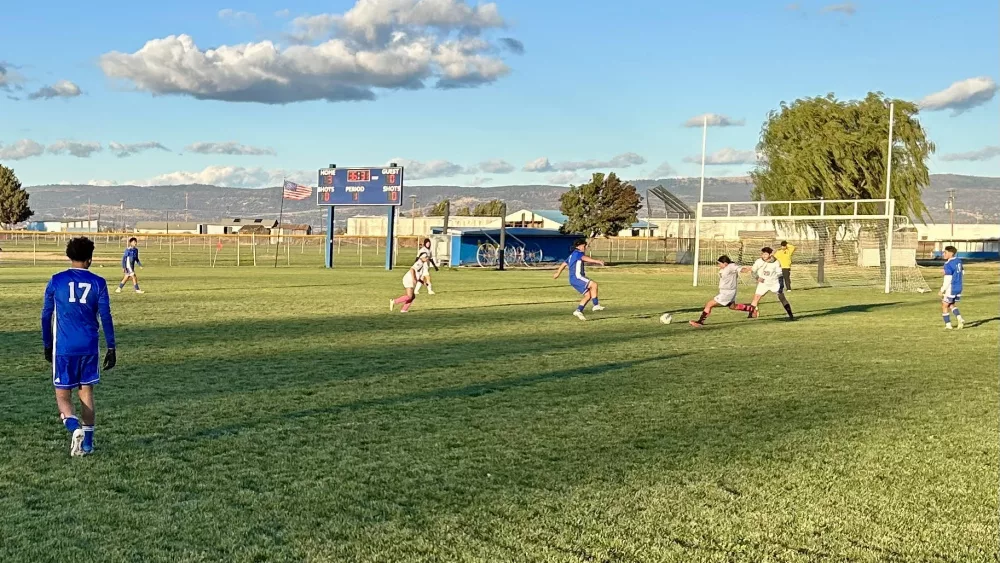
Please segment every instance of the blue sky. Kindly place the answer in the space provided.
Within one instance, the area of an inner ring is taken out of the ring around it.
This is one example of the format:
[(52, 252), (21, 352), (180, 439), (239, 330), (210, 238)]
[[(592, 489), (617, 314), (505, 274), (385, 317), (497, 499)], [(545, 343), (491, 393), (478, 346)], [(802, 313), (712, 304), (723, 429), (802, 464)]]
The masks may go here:
[(380, 165), (397, 158), (407, 165), (407, 183), (485, 185), (577, 182), (598, 170), (614, 170), (628, 178), (698, 175), (701, 131), (682, 124), (706, 112), (736, 125), (709, 129), (710, 176), (745, 174), (763, 120), (781, 101), (833, 92), (842, 97), (861, 97), (870, 89), (926, 104), (920, 118), (939, 150), (931, 162), (932, 172), (1000, 176), (1000, 141), (997, 137), (998, 3), (970, 0), (960, 10), (939, 1), (681, 2), (568, 0), (501, 0), (479, 4), (458, 0), (367, 0), (210, 3), (180, 0), (167, 4), (111, 0), (103, 2), (16, 3), (5, 7), (5, 29), (0, 44), (0, 162), (13, 167), (25, 185), (68, 182), (168, 184), (198, 182), (251, 187), (271, 185), (285, 175), (314, 185), (316, 169), (326, 165)]

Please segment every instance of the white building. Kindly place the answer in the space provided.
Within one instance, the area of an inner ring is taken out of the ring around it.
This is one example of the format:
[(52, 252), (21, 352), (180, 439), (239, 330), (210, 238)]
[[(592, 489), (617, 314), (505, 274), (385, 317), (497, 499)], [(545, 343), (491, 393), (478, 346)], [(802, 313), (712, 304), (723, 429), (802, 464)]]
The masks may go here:
[(203, 225), (194, 222), (156, 221), (141, 221), (136, 223), (135, 229), (135, 233), (148, 234), (203, 234)]
[(45, 232), (98, 232), (98, 221), (95, 219), (91, 220), (85, 219), (47, 219), (28, 222), (26, 230), (30, 231)]

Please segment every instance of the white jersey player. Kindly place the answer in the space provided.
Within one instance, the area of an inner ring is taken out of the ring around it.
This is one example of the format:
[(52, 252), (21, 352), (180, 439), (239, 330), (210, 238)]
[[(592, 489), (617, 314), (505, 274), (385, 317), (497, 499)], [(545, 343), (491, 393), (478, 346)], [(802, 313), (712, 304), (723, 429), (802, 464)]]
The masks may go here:
[(751, 268), (751, 273), (759, 281), (752, 302), (740, 309), (748, 311), (748, 318), (755, 318), (759, 317), (758, 303), (763, 296), (770, 292), (775, 293), (782, 304), (790, 320), (794, 320), (794, 316), (790, 305), (784, 293), (784, 285), (781, 265), (773, 255), (773, 249), (765, 246), (761, 251), (760, 257)]
[(736, 310), (746, 310), (744, 305), (735, 304), (739, 279), (739, 273), (744, 272), (749, 272), (751, 268), (743, 267), (733, 264), (729, 256), (723, 255), (718, 258), (717, 263), (719, 270), (719, 293), (711, 300), (706, 303), (700, 317), (697, 321), (689, 321), (690, 325), (697, 328), (703, 327), (706, 320), (714, 307), (721, 306)]
[[(435, 271), (439, 270), (437, 262), (433, 254), (431, 240), (425, 238), (418, 252), (418, 260), (420, 256), (427, 255), (429, 265), (433, 267)], [(414, 290), (414, 294), (419, 294), (421, 284), (426, 285), (429, 295), (434, 295), (435, 293), (432, 288), (429, 268), (426, 273), (426, 280), (424, 281), (418, 282)]]
[(405, 293), (401, 296), (395, 299), (390, 299), (389, 306), (391, 312), (396, 304), (402, 304), (401, 312), (406, 314), (415, 298), (415, 289), (418, 284), (426, 280), (429, 270), (429, 256), (426, 254), (421, 254), (410, 269), (408, 269), (402, 280)]

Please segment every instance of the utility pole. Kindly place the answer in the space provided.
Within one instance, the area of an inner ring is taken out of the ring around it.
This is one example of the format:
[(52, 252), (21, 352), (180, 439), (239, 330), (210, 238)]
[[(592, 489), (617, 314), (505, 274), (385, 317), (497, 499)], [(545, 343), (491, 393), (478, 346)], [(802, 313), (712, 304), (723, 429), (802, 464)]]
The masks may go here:
[(188, 205), (188, 196), (189, 196), (188, 192), (185, 192), (185, 222), (189, 222)]
[(120, 203), (120, 216), (122, 224), (122, 231), (120, 231), (124, 233), (126, 231), (124, 210), (125, 200), (121, 198)]
[(955, 198), (956, 189), (951, 188), (947, 190), (948, 194), (948, 198), (945, 204), (945, 208), (949, 211), (950, 217), (951, 237), (954, 237), (954, 215), (955, 211), (954, 207), (956, 196)]

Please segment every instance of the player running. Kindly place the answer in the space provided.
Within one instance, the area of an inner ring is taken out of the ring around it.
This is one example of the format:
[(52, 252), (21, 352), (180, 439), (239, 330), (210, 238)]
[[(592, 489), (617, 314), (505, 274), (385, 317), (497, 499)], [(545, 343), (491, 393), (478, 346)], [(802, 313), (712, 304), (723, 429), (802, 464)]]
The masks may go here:
[(135, 293), (140, 294), (145, 293), (140, 289), (135, 270), (135, 266), (143, 267), (139, 259), (139, 251), (137, 247), (137, 239), (133, 237), (128, 240), (128, 246), (125, 251), (122, 258), (122, 267), (124, 272), (124, 276), (115, 292), (119, 294), (126, 283), (130, 278), (133, 282)]
[(957, 248), (953, 246), (946, 246), (944, 250), (944, 257), (946, 261), (943, 270), (944, 274), (943, 281), (939, 294), (942, 298), (942, 314), (946, 330), (952, 330), (951, 316), (953, 312), (957, 322), (957, 329), (964, 329), (964, 320), (958, 308), (958, 303), (961, 298), (963, 287), (964, 268), (962, 262), (957, 256)]
[(689, 321), (690, 325), (697, 328), (702, 328), (713, 308), (718, 306), (730, 308), (735, 310), (737, 306), (735, 304), (740, 272), (750, 272), (750, 267), (741, 267), (733, 263), (727, 255), (721, 255), (716, 262), (720, 270), (719, 293), (711, 300), (706, 303), (701, 315), (697, 321)]
[[(439, 271), (438, 265), (431, 248), (432, 244), (430, 239), (425, 238), (418, 252), (418, 260), (421, 255), (427, 254), (429, 261), (429, 265), (433, 267), (436, 272)], [(426, 285), (428, 291), (428, 295), (434, 295), (435, 293), (432, 288), (429, 268), (426, 275), (426, 282), (418, 282), (414, 290), (414, 295), (419, 294), (421, 285)]]
[[(88, 455), (94, 451), (94, 436), (95, 414), (93, 388), (100, 380), (99, 335), (98, 316), (103, 330), (108, 349), (103, 362), (103, 370), (111, 370), (116, 364), (115, 339), (107, 281), (88, 270), (92, 263), (94, 243), (85, 237), (71, 239), (65, 252), (73, 267), (53, 276), (46, 287), (41, 319), (45, 359), (53, 364), (52, 375), (58, 409), (64, 426), (71, 434), (70, 456)], [(72, 390), (78, 389), (83, 426), (73, 412)]]
[(407, 313), (411, 304), (415, 299), (415, 289), (418, 283), (424, 282), (426, 285), (430, 258), (429, 254), (423, 253), (417, 259), (413, 266), (407, 271), (402, 280), (406, 293), (395, 299), (390, 299), (389, 306), (390, 311), (393, 311), (396, 304), (402, 304), (400, 313)]
[(775, 293), (782, 304), (790, 320), (795, 320), (790, 304), (784, 294), (783, 278), (781, 265), (773, 255), (773, 249), (765, 246), (761, 251), (760, 257), (751, 268), (751, 272), (758, 282), (754, 298), (750, 304), (736, 305), (734, 309), (748, 311), (748, 318), (757, 318), (759, 314), (758, 304), (761, 298), (769, 292)]
[(583, 313), (588, 301), (592, 302), (592, 311), (602, 311), (606, 307), (599, 305), (598, 292), (598, 283), (586, 277), (584, 263), (605, 266), (603, 261), (590, 258), (585, 254), (587, 245), (586, 239), (581, 238), (574, 241), (574, 250), (568, 258), (559, 266), (552, 279), (557, 279), (565, 269), (569, 268), (569, 282), (572, 287), (584, 296), (573, 315), (584, 322), (586, 319)]

